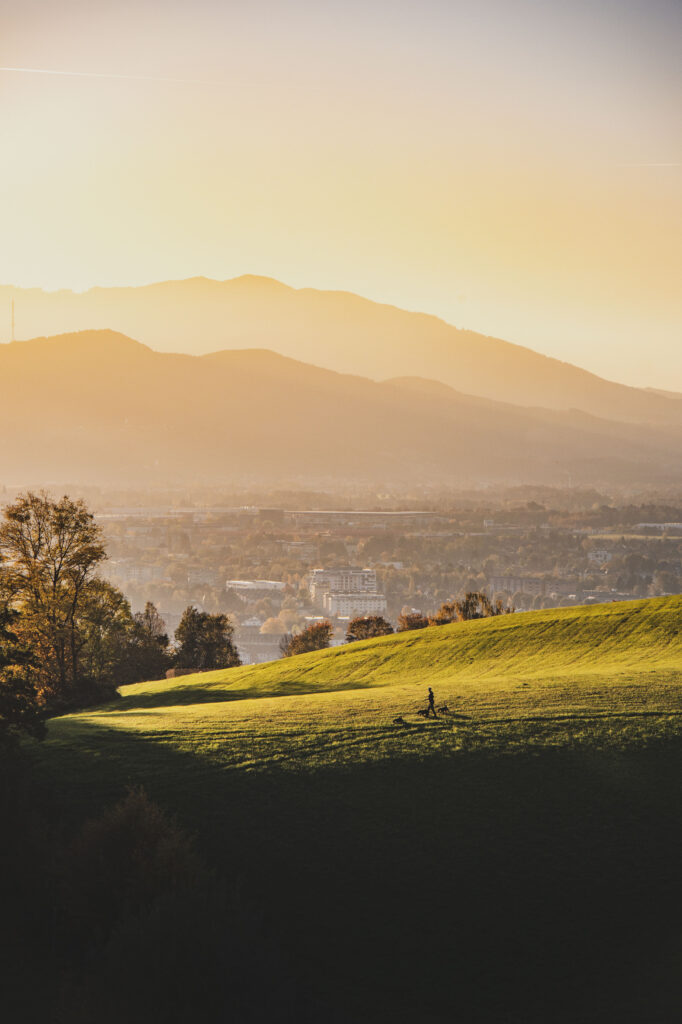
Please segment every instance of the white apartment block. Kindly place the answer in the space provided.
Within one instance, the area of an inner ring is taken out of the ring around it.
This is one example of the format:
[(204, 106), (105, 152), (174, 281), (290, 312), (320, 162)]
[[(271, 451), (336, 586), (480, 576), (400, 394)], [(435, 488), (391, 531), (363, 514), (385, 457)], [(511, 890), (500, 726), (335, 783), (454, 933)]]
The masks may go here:
[(332, 616), (347, 617), (375, 614), (382, 614), (386, 612), (387, 606), (386, 598), (383, 594), (373, 593), (325, 592), (322, 603), (324, 610)]
[(376, 572), (371, 569), (356, 569), (348, 567), (339, 569), (313, 569), (309, 575), (309, 589), (313, 601), (322, 604), (324, 595), (328, 593), (339, 594), (376, 594), (377, 588)]

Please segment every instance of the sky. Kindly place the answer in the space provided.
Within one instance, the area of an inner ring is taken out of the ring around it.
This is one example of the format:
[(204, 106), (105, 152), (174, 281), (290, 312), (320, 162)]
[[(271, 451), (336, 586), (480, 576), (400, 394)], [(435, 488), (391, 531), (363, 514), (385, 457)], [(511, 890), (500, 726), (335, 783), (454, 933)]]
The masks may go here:
[(434, 313), (454, 324), (514, 341), (625, 383), (682, 391), (682, 5), (676, 0), (561, 0), (295, 0), (232, 2), (228, 0), (21, 0), (0, 0), (0, 192), (2, 215), (0, 284), (76, 289), (198, 276), (224, 279), (247, 273), (271, 276), (293, 286), (344, 289), (406, 308)]

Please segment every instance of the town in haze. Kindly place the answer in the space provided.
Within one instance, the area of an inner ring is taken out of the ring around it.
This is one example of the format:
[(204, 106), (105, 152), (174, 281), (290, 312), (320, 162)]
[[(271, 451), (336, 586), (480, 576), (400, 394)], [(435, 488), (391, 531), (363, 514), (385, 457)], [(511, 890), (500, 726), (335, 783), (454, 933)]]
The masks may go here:
[(335, 510), (332, 495), (317, 495), (329, 508), (183, 505), (113, 507), (97, 503), (109, 555), (104, 574), (123, 591), (136, 612), (152, 601), (172, 635), (188, 603), (205, 611), (228, 613), (236, 625), (236, 643), (244, 665), (280, 658), (280, 637), (321, 617), (332, 620), (336, 642), (343, 642), (350, 618), (380, 613), (395, 625), (401, 613), (418, 612), (426, 616), (452, 597), (479, 590), (521, 611), (682, 594), (682, 502), (660, 497), (658, 504), (617, 501), (596, 491), (522, 489), (457, 499), (429, 498), (430, 509), (411, 509), (395, 496), (386, 495), (371, 508)]
[(402, 0), (191, 0), (0, 0), (0, 815), (0, 1024), (677, 1024), (680, 1018), (682, 926), (682, 4), (673, 0)]

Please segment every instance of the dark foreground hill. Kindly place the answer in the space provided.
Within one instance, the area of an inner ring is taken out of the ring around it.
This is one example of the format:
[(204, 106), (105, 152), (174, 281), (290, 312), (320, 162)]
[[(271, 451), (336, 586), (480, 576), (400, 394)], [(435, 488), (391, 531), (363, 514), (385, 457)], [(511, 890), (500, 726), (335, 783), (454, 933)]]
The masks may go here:
[[(140, 785), (191, 833), (216, 874), (208, 886), (196, 883), (192, 901), (168, 891), (144, 906), (154, 880), (140, 878), (141, 846), (118, 832), (114, 859), (96, 842), (63, 901), (54, 885), (35, 885), (30, 864), (42, 834), (32, 816), (11, 892), (24, 896), (12, 934), (11, 981), (3, 995), (40, 1006), (41, 984), (52, 983), (48, 1004), (56, 1019), (83, 1022), (215, 1020), (357, 1024), (501, 1024), (602, 1024), (607, 1021), (667, 1024), (677, 1019), (682, 941), (682, 883), (679, 870), (682, 826), (682, 598), (549, 611), (427, 629), (275, 663), (125, 688), (120, 702), (53, 721), (45, 744), (27, 744), (25, 766), (46, 803), (45, 816), (71, 837), (91, 817), (85, 836), (108, 836), (105, 811), (132, 786)], [(418, 715), (430, 683), (451, 713), (427, 722)], [(131, 891), (131, 879), (141, 887), (132, 906), (110, 894)], [(48, 845), (49, 878), (59, 880), (59, 862)], [(38, 961), (41, 983), (26, 983)]]
[(2, 401), (0, 405), (0, 480), (24, 483), (38, 481), (116, 483), (261, 481), (374, 481), (460, 485), (489, 482), (588, 483), (610, 484), (661, 483), (677, 480), (682, 469), (682, 428), (621, 423), (578, 413), (519, 408), (461, 394), (444, 385), (409, 379), (382, 383), (325, 370), (261, 350), (227, 351), (199, 357), (156, 352), (120, 334), (101, 330), (0, 346)]
[(682, 423), (682, 404), (662, 394), (612, 383), (569, 364), (501, 340), (457, 328), (435, 317), (376, 303), (349, 293), (291, 288), (268, 278), (246, 276), (222, 282), (203, 278), (165, 282), (137, 288), (95, 288), (81, 294), (66, 291), (50, 292), (0, 287), (0, 303), (15, 300), (21, 338), (106, 327), (130, 335), (158, 350), (198, 354), (227, 349), (268, 349), (307, 363), (379, 380), (394, 376), (417, 376), (440, 381), (463, 393), (519, 405), (558, 409), (578, 409), (598, 417), (644, 423)]

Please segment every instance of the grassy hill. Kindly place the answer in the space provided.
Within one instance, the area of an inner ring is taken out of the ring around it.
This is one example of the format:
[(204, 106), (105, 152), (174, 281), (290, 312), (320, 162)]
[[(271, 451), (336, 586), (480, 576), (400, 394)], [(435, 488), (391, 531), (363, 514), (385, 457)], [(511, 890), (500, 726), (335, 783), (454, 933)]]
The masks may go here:
[[(60, 818), (72, 827), (117, 799), (129, 784), (144, 784), (151, 796), (196, 834), (216, 870), (262, 903), (317, 1007), (311, 1018), (340, 1021), (668, 1020), (680, 960), (682, 891), (677, 856), (682, 840), (682, 597), (528, 613), (402, 634), (275, 663), (125, 687), (115, 705), (54, 719), (46, 743), (29, 747), (35, 772), (56, 787)], [(452, 711), (436, 721), (417, 717), (429, 684)], [(133, 997), (122, 976), (120, 999)]]
[[(122, 688), (122, 709), (157, 706), (379, 687), (401, 687), (407, 696), (412, 686), (423, 696), (428, 685), (438, 687), (446, 698), (454, 692), (472, 694), (481, 689), (501, 689), (518, 680), (546, 685), (558, 680), (607, 682), (612, 677), (625, 675), (634, 682), (671, 677), (682, 670), (682, 598), (671, 598), (555, 609), (492, 618), (404, 633), (258, 666), (196, 674), (169, 681), (139, 684)], [(384, 698), (391, 707), (398, 694)]]

